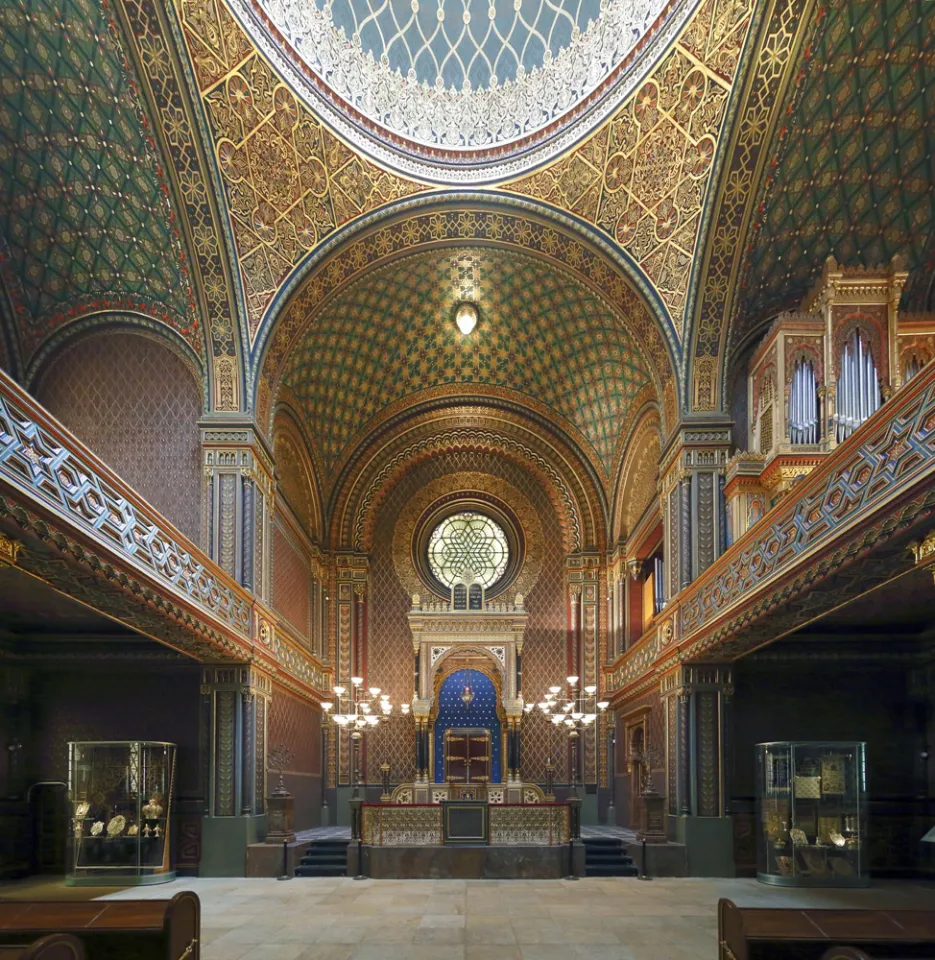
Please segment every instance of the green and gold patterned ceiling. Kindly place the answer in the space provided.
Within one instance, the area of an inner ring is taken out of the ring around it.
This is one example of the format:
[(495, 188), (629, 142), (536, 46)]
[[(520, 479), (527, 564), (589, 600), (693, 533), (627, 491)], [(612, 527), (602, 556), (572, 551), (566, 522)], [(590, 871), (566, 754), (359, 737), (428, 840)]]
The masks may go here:
[[(281, 379), (295, 398), (317, 444), (316, 455), (328, 475), (382, 413), (401, 404), (444, 395), (467, 396), (481, 394), (520, 402), (557, 418), (609, 475), (625, 423), (651, 383), (647, 364), (617, 313), (581, 283), (542, 260), (503, 251), (458, 248), (413, 256), (377, 269), (345, 290), (316, 318), (288, 360)], [(463, 296), (479, 304), (481, 319), (470, 336), (461, 336), (453, 321), (454, 306)]]
[[(935, 2), (850, 0), (823, 6), (815, 0), (683, 0), (666, 6), (627, 0), (628, 17), (591, 22), (593, 36), (643, 9), (639, 42), (621, 58), (620, 84), (613, 70), (573, 112), (588, 122), (536, 129), (535, 143), (549, 147), (532, 166), (495, 138), (485, 145), (482, 122), (461, 155), (441, 127), (419, 146), (418, 163), (402, 163), (406, 143), (372, 127), (359, 142), (330, 121), (346, 106), (349, 124), (365, 125), (371, 104), (322, 106), (308, 83), (294, 82), (295, 52), (275, 49), (275, 17), (260, 31), (252, 18), (306, 9), (287, 0), (10, 0), (0, 6), (5, 42), (0, 53), (0, 271), (15, 331), (5, 331), (6, 363), (26, 372), (57, 332), (73, 321), (117, 311), (171, 327), (207, 365), (214, 409), (252, 413), (265, 349), (294, 335), (282, 329), (285, 309), (310, 264), (320, 270), (422, 197), (452, 209), (460, 203), (528, 204), (607, 252), (605, 274), (628, 268), (626, 281), (648, 306), (677, 377), (687, 377), (689, 348), (709, 363), (705, 410), (716, 410), (716, 373), (731, 322), (737, 343), (773, 312), (798, 302), (829, 253), (846, 265), (906, 255), (912, 272), (906, 297), (920, 303), (935, 261), (933, 148), (935, 144)], [(381, 386), (317, 423), (320, 460), (336, 464), (359, 423), (424, 388), (507, 389), (540, 402), (569, 426), (605, 470), (614, 462), (630, 396), (651, 381), (643, 366), (582, 381), (576, 370), (589, 352), (575, 352), (571, 366), (551, 368), (549, 389), (514, 370), (505, 381), (493, 344), (453, 355), (440, 327), (427, 350), (435, 364), (401, 373), (388, 366), (403, 354), (374, 355), (367, 382)], [(658, 387), (655, 395), (674, 426), (677, 403), (697, 398), (697, 384)], [(558, 303), (557, 275), (572, 301), (584, 295), (573, 276), (554, 273), (541, 281)], [(526, 306), (504, 310), (497, 323), (533, 322)], [(365, 326), (372, 303), (347, 300), (347, 311)], [(580, 320), (597, 336), (606, 306)], [(408, 278), (394, 289), (420, 315)], [(532, 270), (517, 252), (512, 273)], [(512, 304), (515, 286), (499, 293), (488, 294)], [(289, 360), (293, 376), (305, 361), (304, 353)], [(630, 322), (626, 351), (637, 337)]]
[(0, 46), (0, 233), (3, 242), (2, 275), (16, 315), (20, 351), (26, 364), (45, 338), (74, 316), (106, 308), (142, 312), (175, 329), (198, 355), (204, 355), (204, 340), (173, 210), (169, 202), (163, 172), (146, 123), (135, 80), (127, 67), (124, 53), (101, 0), (11, 0), (0, 5), (3, 42)]
[(775, 160), (763, 183), (752, 240), (747, 256), (735, 340), (780, 310), (795, 307), (816, 278), (829, 254), (845, 265), (884, 263), (895, 255), (905, 256), (911, 274), (906, 297), (926, 279), (925, 263), (932, 251), (935, 217), (935, 4), (926, 0), (842, 0), (827, 7), (814, 44), (800, 74), (773, 148)]

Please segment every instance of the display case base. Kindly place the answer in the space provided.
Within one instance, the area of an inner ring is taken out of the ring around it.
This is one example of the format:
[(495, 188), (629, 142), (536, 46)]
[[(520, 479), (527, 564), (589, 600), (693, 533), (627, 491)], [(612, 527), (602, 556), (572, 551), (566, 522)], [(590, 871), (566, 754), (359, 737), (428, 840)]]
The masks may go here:
[(838, 888), (853, 888), (868, 887), (870, 883), (870, 876), (823, 878), (817, 878), (786, 876), (761, 873), (757, 872), (757, 881), (767, 884), (787, 887)]
[(170, 882), (176, 879), (176, 872), (172, 870), (157, 874), (147, 875), (116, 875), (79, 877), (65, 876), (65, 886), (118, 886), (122, 887), (155, 885)]

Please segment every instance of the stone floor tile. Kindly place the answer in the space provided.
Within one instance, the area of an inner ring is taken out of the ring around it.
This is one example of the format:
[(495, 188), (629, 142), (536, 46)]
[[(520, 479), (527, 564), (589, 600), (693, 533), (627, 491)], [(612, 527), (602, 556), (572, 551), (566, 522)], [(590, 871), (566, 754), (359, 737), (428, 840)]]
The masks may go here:
[[(463, 944), (455, 944), (445, 945), (441, 951), (437, 945), (395, 945), (385, 946), (377, 944), (362, 944), (350, 955), (349, 960), (465, 960), (465, 949)], [(318, 960), (316, 956), (312, 955), (302, 960)]]
[(422, 929), (431, 928), (442, 928), (455, 929), (464, 928), (466, 921), (466, 917), (462, 914), (427, 914), (423, 915), (418, 924), (418, 928)]
[(276, 942), (254, 946), (241, 956), (240, 960), (295, 960), (307, 950), (307, 944)]
[(414, 932), (412, 944), (454, 945), (460, 945), (465, 943), (465, 928), (438, 927), (420, 928)]
[(465, 947), (465, 960), (523, 960), (522, 953), (519, 946), (476, 944), (467, 943)]
[(480, 916), (469, 918), (466, 928), (466, 944), (493, 944), (508, 945), (517, 943), (514, 929), (509, 918), (496, 918)]

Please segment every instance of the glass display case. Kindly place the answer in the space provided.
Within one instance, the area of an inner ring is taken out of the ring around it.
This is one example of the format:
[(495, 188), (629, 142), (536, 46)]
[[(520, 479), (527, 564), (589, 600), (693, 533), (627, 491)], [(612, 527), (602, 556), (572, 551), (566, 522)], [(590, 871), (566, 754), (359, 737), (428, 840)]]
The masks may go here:
[(114, 741), (110, 742), (69, 742), (69, 796), (72, 821), (69, 831), (66, 883), (71, 885), (136, 884), (162, 883), (172, 880), (170, 835), (175, 772), (176, 746), (170, 743), (143, 741)]
[(865, 801), (866, 789), (865, 744), (857, 742), (773, 742), (757, 744), (758, 880), (767, 883), (792, 886), (866, 886), (869, 882), (865, 832)]

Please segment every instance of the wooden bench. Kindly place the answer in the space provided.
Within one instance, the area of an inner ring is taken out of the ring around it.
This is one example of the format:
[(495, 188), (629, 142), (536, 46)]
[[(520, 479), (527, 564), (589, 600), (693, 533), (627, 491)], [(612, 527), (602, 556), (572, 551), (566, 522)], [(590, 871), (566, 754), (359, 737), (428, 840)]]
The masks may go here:
[(85, 960), (86, 956), (82, 943), (76, 938), (68, 934), (53, 934), (41, 938), (30, 945), (0, 945), (0, 960)]
[(68, 933), (82, 942), (87, 960), (200, 960), (200, 901), (194, 892), (182, 891), (169, 900), (51, 901), (0, 901), (0, 944), (26, 945), (50, 933)]
[(831, 947), (858, 947), (876, 960), (911, 960), (935, 957), (935, 911), (854, 909), (742, 908), (723, 898), (718, 901), (719, 957), (723, 960), (820, 960)]

